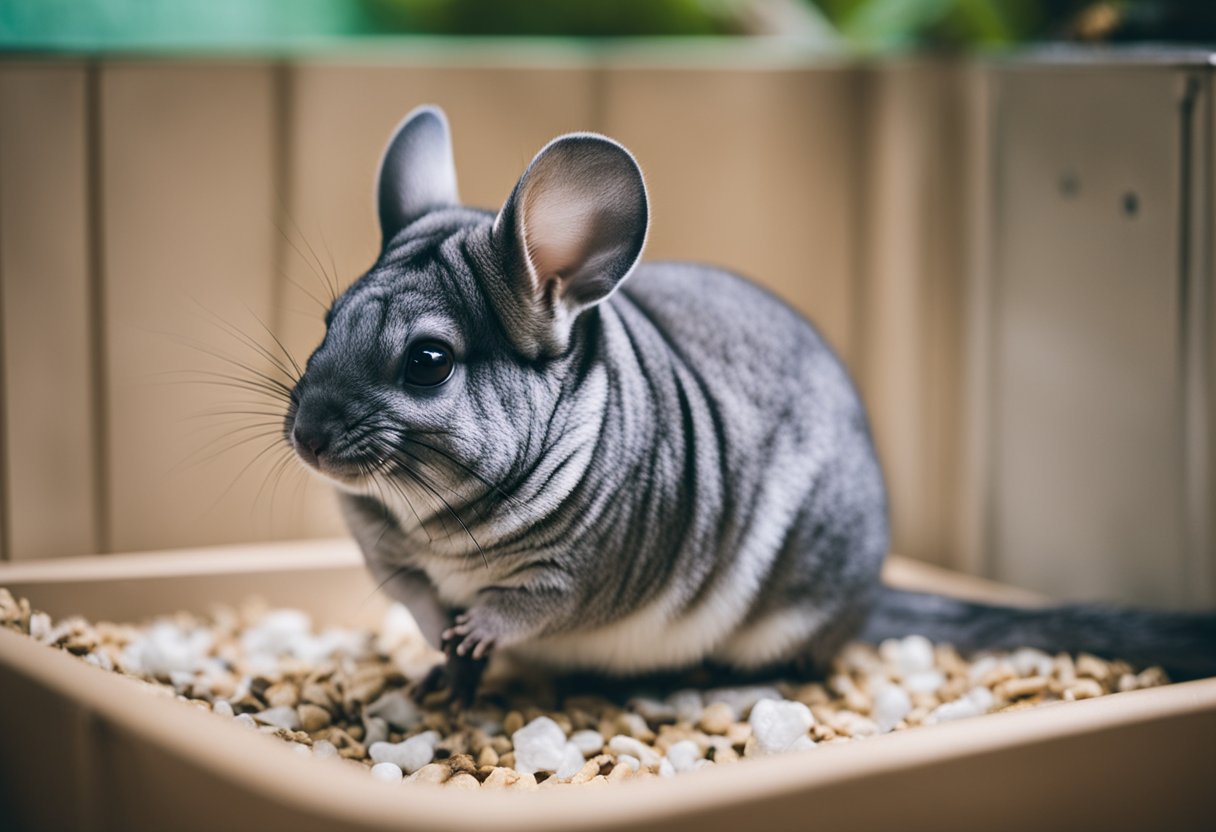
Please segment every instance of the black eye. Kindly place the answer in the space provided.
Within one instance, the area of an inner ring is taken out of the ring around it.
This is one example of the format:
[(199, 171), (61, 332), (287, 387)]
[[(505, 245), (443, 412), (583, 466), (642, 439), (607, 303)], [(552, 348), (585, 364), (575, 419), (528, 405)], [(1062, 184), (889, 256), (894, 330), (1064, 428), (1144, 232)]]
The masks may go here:
[(450, 347), (435, 341), (421, 341), (411, 346), (406, 357), (404, 371), (404, 381), (412, 385), (426, 387), (438, 385), (446, 381), (453, 371), (454, 363)]

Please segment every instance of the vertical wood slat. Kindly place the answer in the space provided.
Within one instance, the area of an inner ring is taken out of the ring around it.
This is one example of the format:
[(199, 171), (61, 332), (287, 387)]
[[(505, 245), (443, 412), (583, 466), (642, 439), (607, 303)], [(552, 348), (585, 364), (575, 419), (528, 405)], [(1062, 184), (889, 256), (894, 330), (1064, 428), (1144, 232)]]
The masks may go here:
[(86, 554), (99, 548), (96, 482), (89, 262), (87, 68), (79, 63), (29, 63), (0, 66), (0, 291), (3, 295), (2, 312), (5, 454), (7, 540), (12, 558), (27, 558)]
[[(306, 64), (291, 68), (286, 133), (290, 140), (288, 218), (284, 228), (292, 242), (281, 241), (284, 272), (279, 292), (278, 329), (301, 365), (323, 334), (323, 311), (305, 292), (328, 301), (314, 270), (335, 270), (337, 283), (344, 288), (372, 264), (378, 252), (379, 232), (373, 196), (377, 166), (392, 129), (409, 110), (422, 103), (440, 104), (450, 119), (461, 198), (464, 203), (497, 210), (534, 154), (557, 134), (590, 128), (594, 115), (592, 74), (576, 59), (553, 66), (480, 66), (475, 63), (395, 66)], [(329, 486), (311, 479), (303, 499), (311, 533), (345, 533), (333, 509)]]
[[(267, 65), (162, 63), (105, 64), (100, 81), (100, 117), (106, 405), (112, 548), (130, 550), (297, 536), (290, 513), (275, 515), (259, 487), (269, 475), (270, 453), (243, 470), (277, 427), (276, 404), (249, 390), (207, 384), (221, 379), (196, 372), (251, 376), (207, 352), (229, 356), (260, 372), (272, 373), (269, 362), (224, 330), (225, 322), (266, 343), (257, 320), (269, 322), (275, 269), (274, 69)], [(236, 425), (257, 421), (265, 424), (208, 444)], [(242, 418), (205, 414), (236, 409), (268, 414)]]
[[(1200, 87), (1196, 111), (1194, 156), (1201, 175), (1193, 180), (1196, 223), (1191, 230), (1193, 272), (1196, 285), (1192, 300), (1192, 372), (1197, 375), (1191, 383), (1191, 423), (1203, 437), (1193, 450), (1202, 455), (1191, 463), (1192, 476), (1188, 490), (1193, 501), (1190, 539), (1192, 565), (1190, 577), (1194, 585), (1193, 597), (1216, 599), (1216, 79), (1209, 71)], [(1195, 471), (1197, 465), (1206, 467), (1204, 472)]]
[(959, 565), (957, 505), (961, 419), (958, 414), (963, 370), (961, 358), (965, 242), (960, 238), (961, 168), (963, 125), (960, 98), (965, 79), (956, 65), (912, 60), (870, 70), (866, 81), (865, 172), (860, 184), (865, 207), (860, 223), (865, 239), (862, 273), (861, 325), (863, 345), (859, 376), (888, 485), (894, 549), (910, 556), (947, 565)]
[(963, 158), (962, 221), (958, 231), (964, 253), (964, 306), (960, 344), (964, 358), (960, 376), (960, 415), (962, 422), (957, 448), (959, 459), (954, 521), (956, 554), (952, 566), (972, 574), (988, 575), (992, 573), (986, 538), (986, 528), (990, 489), (991, 448), (987, 428), (992, 417), (992, 322), (995, 290), (991, 273), (992, 242), (996, 226), (994, 196), (996, 87), (990, 72), (978, 65), (966, 68), (963, 83), (965, 92), (963, 132), (965, 153)]
[(727, 267), (770, 288), (812, 319), (837, 351), (850, 363), (856, 346), (853, 328), (855, 258), (858, 242), (855, 220), (859, 105), (857, 69), (849, 66), (648, 67), (622, 62), (606, 68), (602, 128), (634, 151), (646, 175), (652, 203), (652, 223), (647, 258), (691, 260)]

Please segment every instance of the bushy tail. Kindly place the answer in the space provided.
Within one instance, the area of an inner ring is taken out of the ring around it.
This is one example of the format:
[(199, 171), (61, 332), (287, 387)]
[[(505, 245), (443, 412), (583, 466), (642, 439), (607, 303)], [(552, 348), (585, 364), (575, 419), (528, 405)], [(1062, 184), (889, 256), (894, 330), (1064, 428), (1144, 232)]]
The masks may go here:
[(950, 642), (961, 651), (1033, 647), (1048, 651), (1088, 652), (1106, 658), (1121, 658), (1138, 666), (1162, 665), (1174, 679), (1216, 676), (1216, 613), (1168, 613), (1092, 604), (1072, 604), (1033, 608), (1007, 607), (962, 600), (958, 598), (884, 587), (861, 637), (870, 642), (917, 633), (933, 641)]

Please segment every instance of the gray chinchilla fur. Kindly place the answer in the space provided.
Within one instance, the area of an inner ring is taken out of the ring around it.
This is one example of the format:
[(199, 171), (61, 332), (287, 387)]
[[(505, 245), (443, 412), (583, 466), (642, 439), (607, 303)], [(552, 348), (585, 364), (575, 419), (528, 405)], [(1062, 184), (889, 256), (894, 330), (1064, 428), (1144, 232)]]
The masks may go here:
[(1216, 672), (1215, 618), (1072, 606), (1025, 612), (882, 588), (879, 575), (889, 541), (884, 487), (862, 404), (843, 366), (811, 324), (778, 299), (740, 277), (700, 264), (639, 262), (651, 217), (639, 164), (619, 143), (595, 134), (564, 135), (540, 150), (497, 215), (460, 205), (447, 121), (439, 109), (422, 106), (402, 121), (386, 149), (377, 188), (383, 247), (375, 264), (331, 306), (326, 333), (294, 390), (284, 432), (302, 458), (339, 488), (345, 514), (375, 576), (412, 611), (430, 640), (447, 648), (452, 678), (469, 688), (492, 650), (507, 652), (560, 669), (632, 674), (713, 664), (744, 672), (821, 668), (846, 639), (922, 633), (967, 648), (1023, 645), (1087, 650), (1170, 664), (1192, 672)]

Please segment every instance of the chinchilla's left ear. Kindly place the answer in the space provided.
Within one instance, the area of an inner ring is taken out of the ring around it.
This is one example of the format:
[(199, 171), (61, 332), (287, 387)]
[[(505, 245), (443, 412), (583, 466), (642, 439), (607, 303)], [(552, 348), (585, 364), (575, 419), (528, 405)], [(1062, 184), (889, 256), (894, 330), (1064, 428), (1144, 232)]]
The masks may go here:
[(584, 310), (606, 299), (629, 275), (641, 256), (648, 228), (649, 210), (645, 184), (638, 164), (624, 146), (597, 134), (571, 134), (551, 141), (532, 161), (494, 222), (494, 240), (506, 264), (508, 286), (499, 288), (504, 297), (495, 298), (513, 340), (526, 354), (559, 354), (565, 350), (573, 321)]
[(459, 204), (456, 175), (447, 120), (442, 110), (432, 105), (423, 105), (411, 111), (396, 129), (385, 150), (378, 173), (377, 198), (383, 250), (402, 228), (432, 209)]

